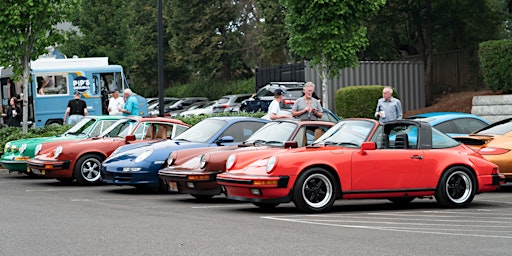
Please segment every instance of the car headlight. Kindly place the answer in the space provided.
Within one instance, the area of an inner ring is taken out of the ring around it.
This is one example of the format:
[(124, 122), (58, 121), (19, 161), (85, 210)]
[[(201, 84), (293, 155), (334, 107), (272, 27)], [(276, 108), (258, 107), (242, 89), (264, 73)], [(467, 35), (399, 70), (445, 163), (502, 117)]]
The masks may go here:
[(234, 165), (236, 161), (236, 156), (235, 154), (231, 154), (228, 158), (226, 162), (226, 170), (230, 170)]
[(206, 167), (208, 161), (207, 159), (207, 155), (205, 154), (203, 154), (200, 159), (200, 168), (203, 169)]
[(10, 143), (8, 143), (10, 142), (6, 143), (4, 148), (4, 152), (8, 152), (9, 151)]
[(266, 166), (266, 172), (269, 173), (273, 171), (274, 167), (275, 167), (277, 162), (277, 157), (275, 156), (273, 156), (269, 158)]
[(20, 150), (20, 154), (24, 154), (22, 153), (26, 150), (27, 144), (25, 143), (23, 143), (22, 146), (21, 145), (19, 152)]
[(167, 165), (170, 166), (173, 164), (177, 157), (177, 155), (176, 151), (173, 151), (173, 153), (172, 151), (170, 155), (169, 153), (169, 156), (167, 160)]
[(136, 158), (134, 162), (137, 163), (138, 163), (144, 160), (150, 156), (153, 152), (153, 149), (149, 149), (151, 150), (148, 150), (144, 152)]
[(38, 144), (35, 148), (34, 155), (38, 155), (42, 148), (42, 144)]
[(56, 146), (54, 153), (55, 151), (54, 156), (54, 158), (58, 158), (58, 157), (62, 152), (63, 148), (62, 146), (58, 146), (57, 148)]

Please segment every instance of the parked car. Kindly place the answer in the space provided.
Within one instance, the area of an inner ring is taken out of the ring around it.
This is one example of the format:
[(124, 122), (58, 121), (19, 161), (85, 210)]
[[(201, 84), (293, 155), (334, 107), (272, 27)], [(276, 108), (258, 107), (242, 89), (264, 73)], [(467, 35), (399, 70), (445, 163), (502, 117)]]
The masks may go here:
[[(174, 112), (174, 114), (178, 114), (186, 108), (194, 103), (199, 102), (206, 102), (210, 101), (208, 98), (204, 97), (189, 97), (185, 98), (180, 98), (176, 101), (171, 102), (166, 104), (164, 108), (164, 116), (171, 116)], [(157, 109), (150, 112), (150, 116), (155, 116), (159, 115), (159, 110)]]
[(336, 199), (387, 199), (398, 204), (406, 204), (417, 198), (435, 198), (442, 207), (468, 207), (476, 194), (496, 190), (505, 180), (497, 165), (486, 160), (480, 155), (467, 146), (458, 142), (434, 128), (427, 122), (411, 120), (397, 120), (380, 124), (374, 119), (344, 119), (330, 129), (310, 147), (302, 148), (292, 148), (278, 152), (272, 151), (258, 151), (238, 152), (229, 156), (226, 165), (226, 172), (217, 175), (217, 182), (225, 188), (228, 198), (241, 201), (247, 201), (264, 208), (271, 208), (283, 203), (292, 201), (299, 210), (306, 212), (325, 212), (331, 209)]
[(137, 145), (128, 145), (120, 148), (103, 162), (101, 171), (104, 182), (109, 184), (134, 186), (138, 188), (144, 188), (168, 190), (167, 185), (161, 182), (158, 176), (158, 171), (166, 166), (166, 161), (170, 153), (176, 150), (191, 148), (227, 146), (239, 144), (244, 141), (268, 121), (260, 118), (242, 117), (232, 117), (213, 117), (207, 118), (198, 123), (172, 140), (168, 140), (148, 143), (141, 143)]
[(243, 101), (250, 98), (253, 95), (249, 94), (233, 94), (235, 95), (230, 95), (222, 96), (213, 107), (213, 113), (234, 112), (240, 112), (240, 107)]
[(440, 131), (444, 132), (452, 137), (457, 136), (462, 136), (467, 135), (471, 133), (489, 125), (490, 123), (485, 119), (479, 116), (471, 114), (459, 112), (430, 112), (428, 113), (419, 114), (408, 117), (407, 119), (420, 119), (424, 121), (428, 122), (435, 128)]
[[(340, 119), (340, 117), (338, 116), (330, 110), (326, 108), (323, 108), (323, 114), (321, 119), (320, 120), (322, 121), (335, 122), (335, 123), (339, 121)], [(293, 118), (291, 112), (291, 110), (282, 110), (277, 114), (280, 115), (286, 115), (290, 117), (288, 118)], [(270, 119), (269, 115), (268, 113), (261, 117), (264, 119)]]
[[(158, 112), (160, 104), (159, 103), (159, 98), (152, 98), (148, 100), (148, 107), (149, 115), (150, 115), (155, 112)], [(163, 102), (164, 106), (170, 104), (172, 104), (179, 100), (179, 98), (171, 97), (165, 97), (163, 100)]]
[(274, 91), (277, 89), (281, 89), (285, 94), (282, 102), (281, 103), (281, 109), (291, 109), (296, 99), (303, 95), (303, 90), (304, 82), (272, 82), (259, 89), (255, 95), (248, 99), (243, 101), (240, 107), (240, 111), (247, 112), (268, 111), (268, 107), (273, 99), (274, 97)]
[(500, 169), (500, 172), (504, 174), (508, 182), (512, 181), (512, 118), (508, 118), (494, 123), (470, 134), (466, 136), (459, 136), (453, 137), (458, 141), (462, 142), (472, 148), (479, 153), (486, 159), (498, 165)]
[(63, 182), (69, 182), (75, 179), (81, 184), (91, 184), (101, 182), (100, 168), (101, 162), (111, 154), (114, 150), (123, 145), (137, 143), (147, 140), (164, 140), (177, 135), (188, 129), (188, 125), (179, 120), (160, 117), (156, 118), (124, 117), (114, 124), (102, 134), (95, 138), (90, 138), (74, 141), (67, 141), (49, 142), (48, 148), (33, 158), (27, 161), (27, 165), (34, 174), (49, 178), (55, 178)]
[(209, 115), (213, 114), (213, 109), (216, 103), (216, 101), (212, 101), (208, 102), (200, 102), (192, 104), (190, 107), (183, 111), (177, 114), (177, 116), (184, 117), (192, 116)]
[(216, 183), (216, 175), (225, 171), (225, 167), (226, 161), (230, 154), (241, 151), (252, 150), (273, 150), (277, 151), (282, 150), (289, 145), (291, 140), (295, 142), (295, 146), (302, 147), (310, 144), (327, 130), (335, 124), (331, 122), (319, 121), (301, 121), (292, 119), (272, 121), (261, 128), (252, 135), (245, 141), (237, 146), (221, 147), (214, 148), (210, 147), (173, 151), (169, 157), (167, 162), (169, 167), (162, 169), (158, 172), (159, 178), (169, 185), (169, 190), (181, 193), (187, 193), (199, 199), (208, 199), (216, 195), (221, 194), (222, 190), (220, 186)]
[(46, 142), (69, 140), (76, 140), (91, 137), (95, 137), (99, 135), (122, 117), (119, 116), (86, 116), (64, 133), (61, 135), (50, 137), (41, 137), (10, 141), (6, 143), (2, 157), (1, 155), (0, 164), (11, 172), (25, 173), (31, 175), (31, 173), (26, 164), (27, 160), (35, 156), (38, 152), (46, 149)]

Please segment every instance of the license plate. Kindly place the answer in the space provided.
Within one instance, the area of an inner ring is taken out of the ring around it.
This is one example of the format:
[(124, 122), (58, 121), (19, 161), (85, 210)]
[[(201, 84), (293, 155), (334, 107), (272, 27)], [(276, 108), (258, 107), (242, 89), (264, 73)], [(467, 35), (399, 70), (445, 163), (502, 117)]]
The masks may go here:
[(174, 192), (178, 192), (178, 186), (177, 182), (169, 181), (168, 182), (169, 191)]
[(32, 173), (33, 173), (37, 175), (41, 175), (41, 171), (38, 169), (30, 169)]

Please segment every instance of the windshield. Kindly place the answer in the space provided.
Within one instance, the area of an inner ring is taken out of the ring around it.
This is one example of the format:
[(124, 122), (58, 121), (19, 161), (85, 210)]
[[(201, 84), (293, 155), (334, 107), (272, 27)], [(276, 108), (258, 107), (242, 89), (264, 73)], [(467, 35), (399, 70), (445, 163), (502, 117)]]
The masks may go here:
[(272, 122), (267, 124), (258, 130), (251, 136), (246, 140), (246, 143), (261, 143), (276, 144), (283, 145), (286, 141), (290, 140), (292, 135), (297, 128), (297, 124), (288, 122)]
[(137, 120), (129, 119), (121, 119), (115, 123), (101, 134), (100, 137), (102, 136), (109, 137), (123, 137), (123, 138), (127, 135), (129, 135), (136, 125), (138, 123)]
[(510, 120), (505, 120), (494, 123), (493, 124), (482, 129), (476, 132), (476, 134), (481, 135), (502, 135), (511, 131), (512, 131), (512, 119), (508, 119)]
[(354, 146), (360, 147), (362, 143), (367, 139), (375, 125), (373, 122), (361, 120), (345, 120), (341, 121), (331, 128), (323, 135), (313, 143), (322, 143), (327, 145)]
[(88, 133), (92, 127), (92, 126), (96, 121), (95, 119), (88, 117), (84, 117), (77, 123), (66, 132), (66, 134), (74, 134), (72, 135), (79, 134), (88, 134)]
[(226, 125), (226, 121), (217, 119), (205, 119), (185, 131), (173, 140), (181, 140), (193, 142), (204, 143), (210, 141), (212, 137), (222, 129)]

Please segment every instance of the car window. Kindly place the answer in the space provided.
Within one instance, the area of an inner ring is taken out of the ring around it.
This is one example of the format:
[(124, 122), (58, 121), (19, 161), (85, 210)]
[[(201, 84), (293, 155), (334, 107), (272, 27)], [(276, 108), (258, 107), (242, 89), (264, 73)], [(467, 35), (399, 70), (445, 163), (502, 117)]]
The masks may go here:
[(449, 148), (452, 147), (459, 145), (460, 143), (444, 133), (441, 132), (434, 128), (432, 128), (432, 148), (435, 149)]
[[(260, 129), (247, 139), (248, 142), (260, 141), (265, 142), (274, 141), (279, 142), (282, 144), (291, 138), (293, 133), (297, 127), (297, 123), (287, 122), (271, 122), (266, 124)], [(293, 140), (299, 142), (297, 138), (298, 134)], [(298, 138), (302, 141), (304, 139)], [(302, 132), (302, 138), (304, 135)], [(275, 144), (279, 144), (279, 143), (272, 143)]]
[(229, 98), (227, 97), (223, 97), (219, 99), (217, 103), (220, 104), (228, 103), (229, 102)]
[(251, 95), (246, 95), (237, 97), (236, 96), (235, 103), (241, 103), (242, 101), (247, 99), (250, 98)]
[(441, 132), (448, 133), (463, 133), (459, 131), (458, 127), (455, 123), (454, 120), (450, 120), (438, 124), (433, 126)]
[(370, 121), (358, 120), (345, 120), (341, 121), (331, 128), (314, 143), (323, 143), (327, 145), (338, 145), (346, 147), (360, 147), (361, 145), (367, 138), (374, 127), (374, 123)]
[(201, 143), (205, 143), (211, 140), (214, 135), (220, 131), (222, 127), (226, 125), (226, 121), (217, 119), (205, 119), (185, 131), (175, 138), (175, 140), (184, 140), (188, 141)]
[(116, 120), (102, 120), (104, 121), (99, 121), (98, 123), (91, 132), (90, 135), (91, 137), (95, 137), (99, 135), (108, 128), (116, 122)]
[(234, 138), (234, 142), (242, 142), (246, 140), (264, 125), (266, 123), (258, 122), (253, 122), (245, 121), (243, 122), (238, 122), (233, 124), (227, 129), (224, 132), (221, 136), (231, 136)]
[(508, 121), (501, 121), (494, 123), (486, 128), (478, 132), (477, 134), (486, 135), (484, 134), (495, 135), (502, 135), (508, 132), (512, 131), (512, 119)]

